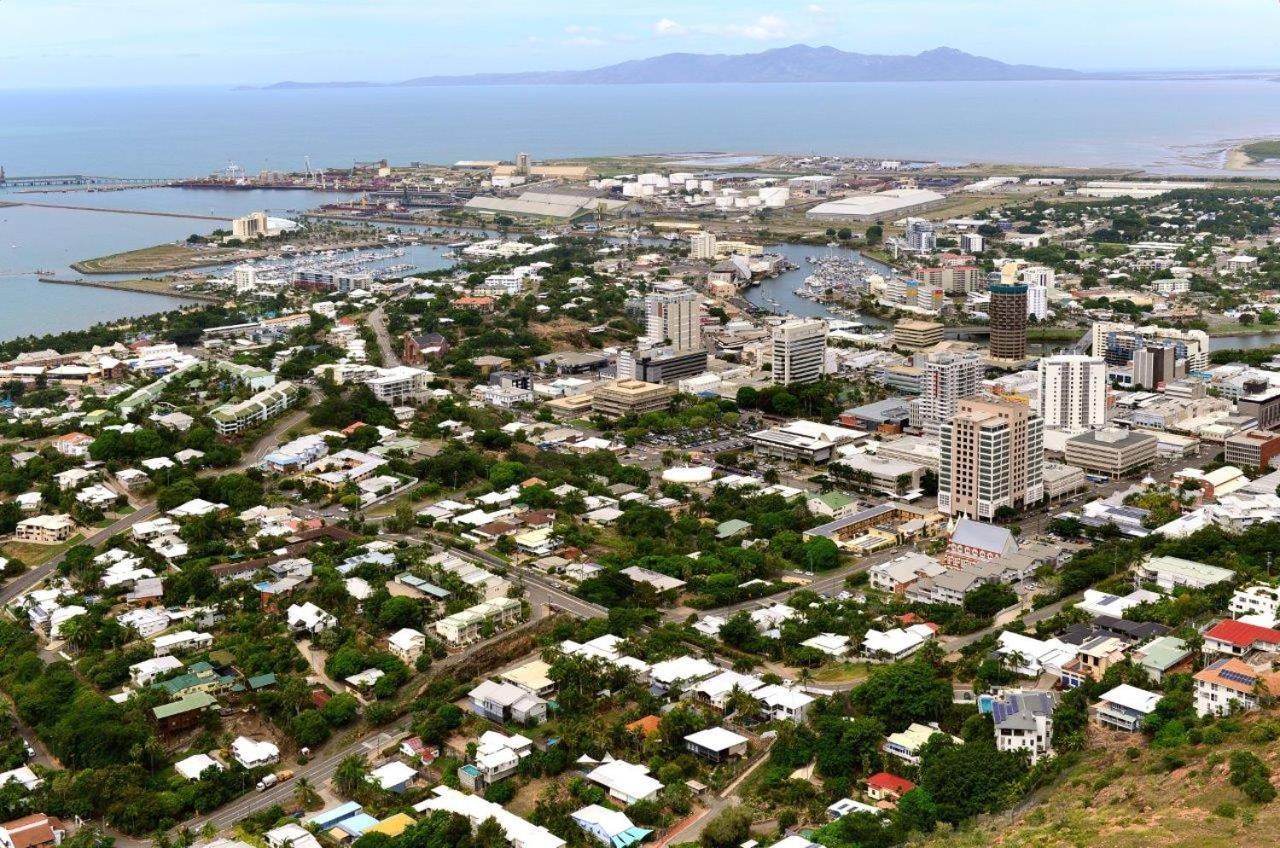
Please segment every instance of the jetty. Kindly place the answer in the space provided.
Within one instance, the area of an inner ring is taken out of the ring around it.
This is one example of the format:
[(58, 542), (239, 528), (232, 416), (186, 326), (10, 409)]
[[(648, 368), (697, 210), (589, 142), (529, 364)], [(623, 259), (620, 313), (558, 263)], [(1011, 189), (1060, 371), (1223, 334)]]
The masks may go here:
[(160, 281), (118, 281), (88, 280), (81, 278), (62, 278), (40, 274), (36, 279), (41, 283), (88, 287), (131, 293), (156, 295), (191, 301), (210, 303), (222, 303), (224, 298), (211, 294), (180, 291), (167, 287), (148, 285)]
[(232, 219), (225, 217), (188, 213), (147, 210), (138, 210), (91, 206), (20, 201), (9, 205), (21, 205), (54, 209), (136, 215), (210, 221), (227, 223)]

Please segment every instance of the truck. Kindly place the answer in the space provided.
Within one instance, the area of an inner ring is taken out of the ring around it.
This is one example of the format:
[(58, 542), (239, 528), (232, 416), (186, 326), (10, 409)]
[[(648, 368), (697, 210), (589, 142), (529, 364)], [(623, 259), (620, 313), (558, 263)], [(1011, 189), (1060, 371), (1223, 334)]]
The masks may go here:
[(283, 781), (287, 781), (294, 776), (294, 771), (286, 769), (276, 773), (268, 774), (259, 780), (256, 786), (257, 790), (261, 792)]

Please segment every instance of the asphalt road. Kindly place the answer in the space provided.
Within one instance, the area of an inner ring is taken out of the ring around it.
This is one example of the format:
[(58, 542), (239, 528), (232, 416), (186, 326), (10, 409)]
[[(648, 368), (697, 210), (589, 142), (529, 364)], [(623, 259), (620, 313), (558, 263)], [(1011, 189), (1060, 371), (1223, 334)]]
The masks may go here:
[[(50, 576), (66, 557), (66, 552), (64, 551), (13, 579), (0, 590), (0, 606), (6, 605), (20, 595)], [(135, 524), (155, 516), (157, 512), (154, 502), (143, 506), (132, 513), (119, 519), (107, 527), (97, 531), (84, 539), (80, 544), (95, 546), (99, 545), (115, 535), (126, 530)]]
[(374, 333), (377, 343), (382, 355), (384, 367), (394, 367), (400, 365), (400, 359), (393, 344), (387, 328), (384, 306), (380, 304), (367, 315), (367, 324)]

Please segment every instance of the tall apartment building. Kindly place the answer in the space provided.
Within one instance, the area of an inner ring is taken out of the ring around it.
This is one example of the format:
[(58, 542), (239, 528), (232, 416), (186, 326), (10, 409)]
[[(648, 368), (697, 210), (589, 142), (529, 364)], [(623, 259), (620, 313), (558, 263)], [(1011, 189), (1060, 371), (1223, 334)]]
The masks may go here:
[(961, 266), (945, 266), (920, 269), (916, 274), (921, 284), (942, 288), (947, 295), (959, 295), (981, 290), (984, 277), (978, 266), (963, 265)]
[(1048, 317), (1048, 288), (1042, 284), (1032, 283), (1027, 285), (1027, 318), (1034, 317), (1037, 321), (1044, 322)]
[(973, 254), (983, 253), (985, 246), (985, 237), (976, 233), (965, 233), (960, 236), (959, 243), (961, 250), (966, 253)]
[(919, 365), (921, 369), (919, 409), (921, 414), (921, 424), (927, 435), (936, 436), (940, 431), (941, 425), (955, 413), (960, 399), (977, 393), (984, 371), (981, 356), (972, 352), (941, 352), (929, 354)]
[(1133, 385), (1138, 388), (1152, 390), (1158, 389), (1178, 378), (1175, 347), (1160, 345), (1140, 347), (1133, 352), (1132, 358), (1133, 376)]
[(1100, 357), (1076, 355), (1058, 355), (1040, 359), (1038, 366), (1039, 383), (1038, 408), (1045, 428), (1070, 432), (1081, 432), (1106, 426), (1106, 409), (1107, 365)]
[(818, 381), (823, 373), (826, 348), (827, 324), (818, 319), (799, 319), (785, 322), (772, 329), (772, 379), (774, 383), (786, 385)]
[(1019, 361), (1025, 359), (1027, 354), (1027, 286), (1023, 284), (1007, 284), (1001, 283), (990, 287), (990, 355), (997, 360)]
[(934, 224), (930, 221), (917, 218), (908, 219), (906, 230), (907, 249), (912, 252), (921, 253), (929, 253), (935, 251), (937, 246), (936, 229)]
[(690, 238), (690, 257), (694, 260), (705, 260), (710, 261), (715, 259), (717, 254), (717, 238), (714, 233), (706, 232), (694, 233)]
[(1001, 507), (1020, 507), (1036, 503), (1043, 498), (1043, 425), (1038, 415), (1024, 404), (991, 396), (961, 398), (956, 414), (943, 423), (940, 438), (938, 509), (945, 514), (990, 520)]
[(695, 291), (678, 282), (659, 282), (646, 296), (646, 338), (653, 344), (668, 344), (676, 351), (694, 350), (702, 347), (699, 294)]

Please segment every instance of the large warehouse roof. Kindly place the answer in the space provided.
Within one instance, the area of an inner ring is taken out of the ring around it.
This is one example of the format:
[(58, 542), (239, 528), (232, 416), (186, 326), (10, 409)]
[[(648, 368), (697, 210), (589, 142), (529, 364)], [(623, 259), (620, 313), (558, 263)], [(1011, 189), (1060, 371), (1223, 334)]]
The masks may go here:
[(812, 218), (843, 218), (858, 219), (875, 217), (922, 208), (939, 202), (945, 199), (942, 194), (927, 189), (899, 189), (867, 195), (852, 196), (819, 204), (808, 211), (807, 215)]
[(514, 198), (483, 196), (473, 198), (466, 203), (466, 210), (484, 213), (518, 215), (542, 218), (570, 219), (586, 212), (595, 212), (602, 203), (606, 208), (606, 212), (614, 212), (628, 205), (626, 201), (596, 196), (592, 193), (565, 187), (561, 189), (531, 189)]

